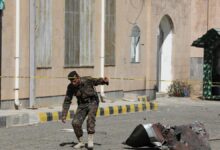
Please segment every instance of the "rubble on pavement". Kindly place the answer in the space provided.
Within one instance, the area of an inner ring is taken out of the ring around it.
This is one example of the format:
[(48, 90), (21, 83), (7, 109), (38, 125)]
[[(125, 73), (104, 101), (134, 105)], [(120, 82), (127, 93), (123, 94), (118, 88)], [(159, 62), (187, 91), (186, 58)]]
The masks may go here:
[(148, 147), (155, 148), (161, 150), (211, 150), (211, 148), (209, 142), (209, 135), (206, 130), (204, 124), (203, 124), (199, 122), (195, 122), (193, 123), (184, 125), (172, 126), (171, 127), (162, 125), (161, 123), (149, 124), (141, 124), (136, 127), (132, 133), (124, 143), (125, 144), (132, 147)]

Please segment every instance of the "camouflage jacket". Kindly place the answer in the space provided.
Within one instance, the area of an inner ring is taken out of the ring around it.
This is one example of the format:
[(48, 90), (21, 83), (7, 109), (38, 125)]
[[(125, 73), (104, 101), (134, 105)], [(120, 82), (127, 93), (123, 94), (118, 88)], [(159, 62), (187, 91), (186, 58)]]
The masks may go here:
[(68, 111), (71, 103), (72, 101), (73, 96), (76, 96), (77, 100), (77, 104), (79, 105), (83, 103), (87, 103), (88, 102), (87, 100), (93, 97), (94, 99), (95, 97), (98, 101), (98, 95), (94, 86), (102, 85), (107, 84), (104, 80), (103, 78), (98, 78), (86, 77), (82, 77), (80, 78), (81, 82), (80, 85), (76, 87), (72, 86), (74, 85), (70, 83), (67, 87), (66, 94), (63, 104), (62, 117), (66, 117)]

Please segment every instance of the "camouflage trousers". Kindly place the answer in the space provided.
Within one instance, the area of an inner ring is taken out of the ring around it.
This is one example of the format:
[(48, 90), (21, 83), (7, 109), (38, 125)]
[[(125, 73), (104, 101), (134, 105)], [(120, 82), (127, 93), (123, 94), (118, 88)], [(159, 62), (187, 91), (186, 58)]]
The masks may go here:
[(98, 109), (98, 105), (99, 105), (97, 101), (93, 101), (93, 102), (78, 105), (78, 107), (74, 116), (73, 121), (72, 119), (72, 124), (75, 134), (78, 139), (83, 136), (83, 134), (82, 125), (86, 117), (88, 116), (87, 121), (87, 130), (88, 134), (93, 134), (95, 133), (95, 129), (96, 115)]

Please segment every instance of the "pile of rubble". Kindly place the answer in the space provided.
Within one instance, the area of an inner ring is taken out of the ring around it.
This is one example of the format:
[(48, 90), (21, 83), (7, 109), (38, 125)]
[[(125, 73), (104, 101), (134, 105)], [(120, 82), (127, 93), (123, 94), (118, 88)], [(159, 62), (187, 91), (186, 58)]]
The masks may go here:
[(211, 148), (208, 139), (209, 141), (209, 135), (206, 130), (203, 123), (198, 122), (193, 122), (195, 123), (184, 125), (174, 126), (170, 126), (168, 127), (163, 125), (159, 123), (151, 124), (141, 124), (136, 127), (132, 133), (124, 143), (124, 144), (128, 145), (132, 147), (147, 147), (156, 149), (161, 150), (211, 150)]

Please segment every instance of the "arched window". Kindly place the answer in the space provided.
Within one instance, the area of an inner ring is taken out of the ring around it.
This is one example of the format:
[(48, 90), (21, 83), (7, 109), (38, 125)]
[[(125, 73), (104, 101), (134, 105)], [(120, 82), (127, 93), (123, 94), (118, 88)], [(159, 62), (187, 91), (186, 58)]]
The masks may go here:
[(140, 28), (136, 25), (132, 28), (131, 37), (131, 62), (134, 63), (140, 62)]

